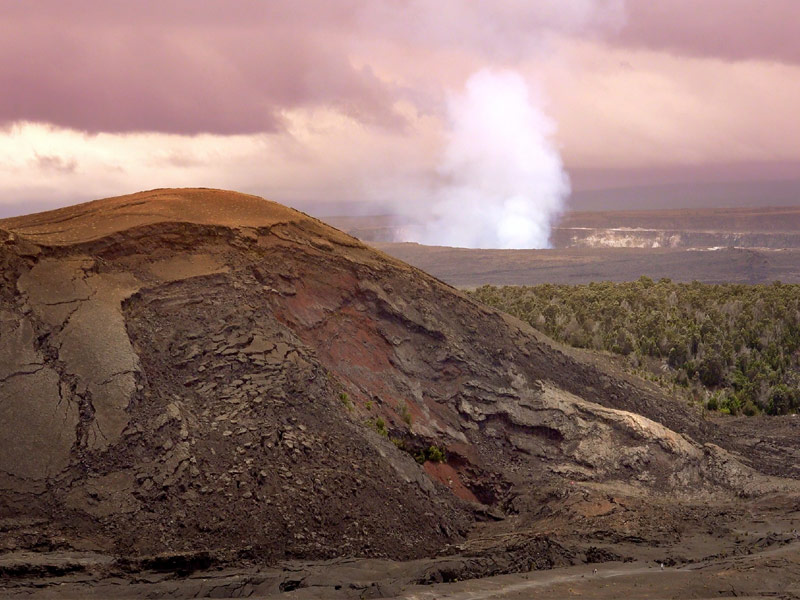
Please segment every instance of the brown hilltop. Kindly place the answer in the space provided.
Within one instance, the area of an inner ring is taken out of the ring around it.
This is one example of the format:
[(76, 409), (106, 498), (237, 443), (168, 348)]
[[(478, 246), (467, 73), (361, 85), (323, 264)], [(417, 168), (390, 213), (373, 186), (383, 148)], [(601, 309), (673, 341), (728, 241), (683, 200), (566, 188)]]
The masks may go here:
[[(472, 301), (445, 284), (303, 214), (253, 196), (213, 190), (155, 190), (0, 222), (0, 340), (0, 513), (0, 550), (90, 550), (126, 558), (203, 551), (208, 560), (245, 559), (271, 563), (279, 560), (358, 556), (404, 559), (451, 553), (449, 578), (545, 567), (676, 543), (687, 518), (721, 527), (741, 508), (709, 513), (708, 506), (741, 507), (741, 499), (796, 492), (796, 471), (784, 468), (792, 450), (730, 435), (647, 384), (621, 374), (602, 359), (564, 350), (516, 320)], [(595, 547), (619, 541), (613, 553)]]
[(36, 214), (0, 220), (0, 228), (13, 232), (33, 242), (47, 246), (77, 244), (92, 241), (136, 227), (150, 226), (162, 223), (190, 223), (200, 225), (230, 227), (269, 227), (279, 223), (287, 223), (311, 220), (306, 215), (277, 203), (247, 194), (202, 188), (162, 189), (147, 191), (75, 205)]

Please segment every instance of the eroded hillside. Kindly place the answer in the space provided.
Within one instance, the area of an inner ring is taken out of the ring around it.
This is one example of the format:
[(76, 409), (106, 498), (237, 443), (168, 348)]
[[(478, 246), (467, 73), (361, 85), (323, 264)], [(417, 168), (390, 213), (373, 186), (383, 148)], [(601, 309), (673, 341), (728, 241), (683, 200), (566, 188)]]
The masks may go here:
[[(798, 487), (771, 464), (743, 460), (747, 445), (645, 383), (614, 371), (606, 362), (563, 350), (521, 322), (475, 302), (449, 286), (303, 214), (253, 196), (199, 189), (148, 192), (0, 222), (3, 281), (0, 299), (0, 469), (1, 550), (86, 550), (126, 557), (205, 552), (215, 560), (247, 559), (265, 562), (347, 556), (405, 559), (448, 554), (496, 557), (464, 573), (485, 574), (583, 561), (593, 547), (616, 541), (654, 546), (679, 539), (684, 520), (751, 498), (792, 496)], [(722, 509), (707, 518), (721, 526), (736, 513)], [(445, 460), (414, 460), (433, 446)]]

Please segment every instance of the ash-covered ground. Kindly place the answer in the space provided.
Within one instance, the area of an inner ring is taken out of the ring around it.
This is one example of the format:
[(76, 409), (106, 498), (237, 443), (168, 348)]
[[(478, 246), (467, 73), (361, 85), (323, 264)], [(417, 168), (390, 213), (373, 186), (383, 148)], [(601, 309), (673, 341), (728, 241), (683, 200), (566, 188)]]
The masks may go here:
[(513, 318), (478, 304), (448, 285), (308, 216), (253, 196), (199, 189), (157, 190), (0, 222), (0, 340), (0, 594), (15, 597), (384, 597), (411, 598), (621, 597), (791, 596), (798, 593), (798, 423), (794, 417), (711, 420), (598, 356), (563, 348)]

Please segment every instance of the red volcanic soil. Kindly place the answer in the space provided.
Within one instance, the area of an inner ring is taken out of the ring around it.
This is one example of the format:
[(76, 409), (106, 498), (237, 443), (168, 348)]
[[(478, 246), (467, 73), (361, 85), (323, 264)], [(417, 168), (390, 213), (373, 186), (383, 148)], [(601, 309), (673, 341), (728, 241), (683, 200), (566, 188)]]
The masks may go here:
[(452, 466), (442, 463), (428, 461), (424, 463), (424, 469), (428, 476), (448, 487), (454, 495), (464, 500), (476, 503), (481, 503), (474, 494), (461, 480), (459, 472)]
[[(649, 384), (623, 373), (602, 357), (565, 349), (509, 316), (477, 303), (447, 284), (310, 217), (260, 198), (217, 190), (155, 190), (0, 222), (0, 479), (0, 593), (84, 596), (88, 585), (100, 595), (197, 597), (291, 593), (298, 597), (401, 597), (403, 587), (601, 562), (665, 561), (671, 566), (786, 550), (776, 561), (791, 573), (799, 486), (795, 474), (797, 427), (792, 419), (713, 422)], [(446, 462), (418, 464), (414, 456), (433, 445), (446, 450)], [(743, 560), (733, 570), (753, 567)]]

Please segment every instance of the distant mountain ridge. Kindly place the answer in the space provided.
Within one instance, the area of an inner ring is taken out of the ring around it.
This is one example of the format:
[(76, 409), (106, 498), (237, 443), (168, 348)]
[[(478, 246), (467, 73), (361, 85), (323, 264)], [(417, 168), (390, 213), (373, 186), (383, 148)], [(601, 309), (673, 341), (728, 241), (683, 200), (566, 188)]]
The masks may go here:
[[(800, 205), (796, 206), (757, 208), (725, 208), (619, 211), (586, 211), (568, 212), (554, 225), (551, 235), (552, 246), (557, 249), (578, 248), (722, 248), (726, 247), (778, 249), (785, 248), (800, 248)], [(365, 241), (376, 242), (405, 242), (414, 226), (412, 219), (385, 216), (327, 217), (326, 221)]]

